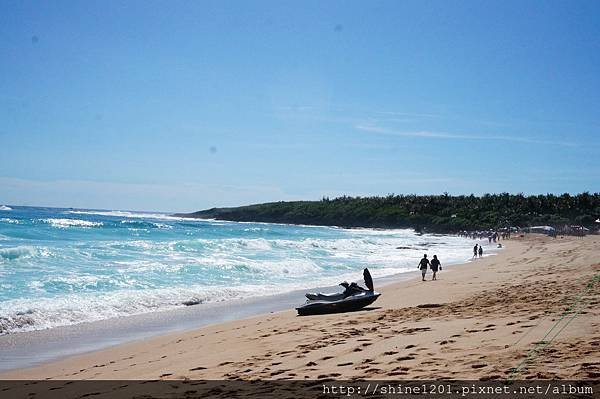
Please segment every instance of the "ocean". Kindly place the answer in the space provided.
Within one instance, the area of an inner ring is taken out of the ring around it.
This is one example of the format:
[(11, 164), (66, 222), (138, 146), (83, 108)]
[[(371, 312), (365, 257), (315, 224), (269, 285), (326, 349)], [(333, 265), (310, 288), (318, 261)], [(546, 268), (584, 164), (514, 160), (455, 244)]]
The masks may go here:
[[(411, 230), (382, 230), (215, 221), (179, 218), (160, 213), (6, 206), (0, 207), (0, 334), (10, 334), (155, 312), (163, 312), (188, 306), (266, 296), (322, 286), (333, 286), (344, 280), (361, 282), (362, 268), (368, 267), (375, 279), (403, 273), (416, 273), (418, 261), (424, 253), (437, 254), (443, 264), (462, 262), (470, 257), (472, 241), (456, 236), (417, 234)], [(298, 297), (298, 306), (305, 299)]]

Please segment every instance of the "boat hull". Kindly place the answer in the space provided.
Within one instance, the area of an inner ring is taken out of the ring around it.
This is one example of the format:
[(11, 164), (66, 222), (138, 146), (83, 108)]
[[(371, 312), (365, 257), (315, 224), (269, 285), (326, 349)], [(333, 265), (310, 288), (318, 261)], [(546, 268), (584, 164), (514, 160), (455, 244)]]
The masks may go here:
[(348, 297), (344, 299), (336, 301), (322, 301), (316, 300), (314, 301), (310, 300), (304, 305), (296, 308), (299, 316), (348, 312), (359, 310), (375, 302), (380, 295), (380, 293), (374, 292), (365, 292), (365, 294)]

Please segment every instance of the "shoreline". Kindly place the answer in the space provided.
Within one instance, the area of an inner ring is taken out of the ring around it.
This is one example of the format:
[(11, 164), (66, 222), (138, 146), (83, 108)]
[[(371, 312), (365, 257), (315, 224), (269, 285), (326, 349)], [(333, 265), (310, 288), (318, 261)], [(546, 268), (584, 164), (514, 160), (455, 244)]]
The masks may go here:
[[(335, 292), (340, 290), (339, 285), (333, 286), (320, 286), (274, 294), (245, 298), (239, 298), (160, 311), (55, 327), (47, 329), (0, 335), (0, 374), (33, 367), (38, 367), (71, 357), (110, 349), (119, 346), (176, 333), (183, 333), (205, 327), (233, 321), (237, 321), (259, 316), (265, 316), (277, 312), (291, 310), (305, 302), (304, 293), (314, 291)], [(415, 275), (410, 271), (374, 278), (376, 289), (412, 279)], [(451, 268), (473, 261), (468, 258), (462, 261), (446, 263)], [(357, 271), (356, 276), (360, 282), (362, 275)], [(498, 252), (494, 247), (494, 251), (488, 250), (488, 254)]]
[[(297, 317), (293, 309), (206, 326), (198, 329), (168, 334), (128, 343), (107, 349), (69, 357), (39, 366), (0, 373), (0, 379), (257, 379), (356, 378), (377, 379), (439, 379), (505, 379), (538, 343), (558, 319), (560, 314), (593, 276), (600, 272), (600, 265), (596, 262), (600, 237), (554, 239), (531, 235), (524, 238), (504, 241), (504, 249), (497, 255), (454, 266), (446, 274), (446, 267), (438, 276), (438, 281), (420, 282), (420, 276), (378, 288), (383, 295), (370, 310), (310, 317)], [(552, 350), (520, 372), (519, 378), (600, 379), (600, 364), (596, 358), (600, 340), (599, 284), (596, 284), (576, 318), (554, 340)]]

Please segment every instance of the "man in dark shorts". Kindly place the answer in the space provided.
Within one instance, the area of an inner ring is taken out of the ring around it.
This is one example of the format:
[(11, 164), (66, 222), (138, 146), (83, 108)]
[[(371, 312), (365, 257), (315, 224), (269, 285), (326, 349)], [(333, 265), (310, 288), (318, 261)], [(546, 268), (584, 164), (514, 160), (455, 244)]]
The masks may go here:
[(432, 280), (436, 280), (436, 274), (438, 270), (442, 270), (441, 264), (442, 263), (438, 260), (437, 255), (433, 255), (433, 258), (430, 263), (430, 267), (433, 273), (433, 275)]
[(423, 258), (420, 261), (418, 267), (421, 271), (422, 275), (422, 281), (426, 281), (425, 278), (427, 267), (430, 263), (428, 259), (427, 258), (427, 254), (424, 254)]
[(476, 258), (478, 254), (478, 244), (475, 244), (475, 245), (473, 249), (473, 257)]
[(479, 257), (480, 259), (483, 255), (483, 250), (482, 246), (479, 246), (478, 255), (479, 253)]

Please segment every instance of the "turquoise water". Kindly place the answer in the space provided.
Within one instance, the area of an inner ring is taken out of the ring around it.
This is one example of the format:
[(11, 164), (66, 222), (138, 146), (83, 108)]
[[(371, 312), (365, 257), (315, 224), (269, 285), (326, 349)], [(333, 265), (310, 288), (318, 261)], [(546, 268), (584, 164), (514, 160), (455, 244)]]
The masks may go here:
[(34, 330), (143, 313), (173, 309), (191, 303), (197, 304), (266, 295), (319, 286), (334, 285), (344, 280), (358, 280), (364, 267), (369, 267), (375, 278), (416, 270), (416, 264), (423, 253), (438, 254), (443, 263), (460, 262), (469, 256), (472, 243), (464, 238), (435, 235), (417, 235), (409, 230), (375, 230), (228, 222), (185, 219), (150, 213), (0, 206), (0, 334)]

